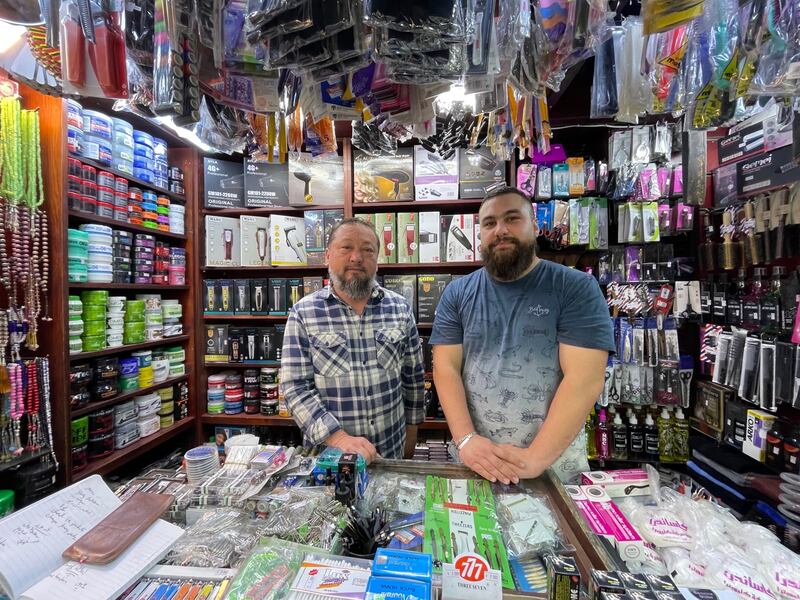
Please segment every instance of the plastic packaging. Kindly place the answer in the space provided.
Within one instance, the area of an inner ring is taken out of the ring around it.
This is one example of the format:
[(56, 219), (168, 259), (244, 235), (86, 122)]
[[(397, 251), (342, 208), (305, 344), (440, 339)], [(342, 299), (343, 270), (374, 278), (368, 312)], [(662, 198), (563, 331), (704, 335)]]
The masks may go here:
[(764, 17), (764, 25), (769, 35), (763, 36), (764, 40), (758, 49), (759, 58), (757, 69), (748, 93), (758, 95), (789, 96), (800, 96), (800, 13), (800, 6), (795, 2), (766, 2), (766, 13)]
[(495, 494), (496, 510), (506, 543), (509, 558), (524, 558), (541, 555), (550, 552), (559, 552), (564, 550), (564, 541), (560, 533), (558, 521), (545, 497), (527, 493), (523, 494)]
[(245, 600), (256, 596), (265, 600), (279, 600), (285, 596), (307, 553), (314, 551), (319, 551), (309, 547), (268, 538), (259, 545), (253, 549), (245, 559), (235, 578), (231, 583), (226, 598), (230, 600)]
[(433, 3), (422, 0), (414, 0), (410, 2), (398, 3), (391, 0), (365, 0), (364, 5), (364, 22), (372, 27), (381, 26), (396, 30), (441, 36), (448, 38), (453, 42), (466, 41), (468, 37), (469, 27), (466, 20), (464, 8), (460, 0), (445, 0)]

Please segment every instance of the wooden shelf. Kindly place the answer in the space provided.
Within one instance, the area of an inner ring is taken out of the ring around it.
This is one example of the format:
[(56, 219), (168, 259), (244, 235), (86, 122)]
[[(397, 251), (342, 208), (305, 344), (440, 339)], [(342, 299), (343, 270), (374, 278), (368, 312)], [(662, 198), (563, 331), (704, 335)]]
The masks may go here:
[(203, 215), (235, 217), (243, 215), (256, 216), (267, 216), (273, 214), (278, 214), (301, 215), (305, 212), (315, 210), (344, 210), (344, 205), (338, 206), (319, 206), (301, 207), (285, 206), (250, 208), (243, 207), (231, 208), (203, 208)]
[[(481, 261), (473, 262), (452, 262), (430, 263), (379, 263), (377, 266), (379, 275), (382, 271), (393, 270), (409, 270), (432, 269), (445, 270), (454, 268), (458, 269), (469, 268), (473, 268), (477, 269), (483, 266)], [(325, 271), (329, 268), (325, 265), (315, 266), (284, 266), (270, 267), (248, 266), (244, 267), (240, 266), (221, 267), (219, 266), (210, 266), (202, 267), (203, 272), (226, 271), (246, 272), (251, 271), (265, 273), (272, 271), (294, 272), (303, 271)]]
[(67, 212), (70, 220), (89, 223), (105, 225), (114, 228), (132, 232), (153, 235), (154, 237), (186, 241), (187, 235), (162, 231), (128, 223), (127, 222), (80, 211), (71, 210)]
[(112, 399), (96, 402), (91, 402), (86, 406), (72, 411), (71, 416), (75, 418), (95, 412), (104, 408), (118, 404), (137, 396), (142, 395), (188, 380), (188, 374), (180, 376), (169, 378), (163, 382), (118, 395)]
[(204, 314), (202, 318), (206, 321), (270, 321), (283, 322), (287, 320), (288, 315), (258, 315), (238, 314), (234, 315), (212, 314)]
[(239, 369), (258, 368), (276, 368), (280, 367), (280, 361), (262, 361), (264, 362), (248, 363), (226, 362), (204, 362), (203, 366), (207, 368), (215, 367), (216, 368)]
[(189, 335), (182, 335), (136, 344), (125, 345), (111, 348), (106, 348), (102, 350), (89, 352), (84, 352), (77, 354), (71, 354), (68, 359), (72, 362), (128, 352), (129, 352), (182, 343), (189, 340)]
[[(229, 425), (252, 426), (264, 426), (297, 427), (296, 423), (292, 417), (269, 416), (258, 414), (249, 414), (241, 413), (232, 415), (224, 414), (213, 414), (205, 413), (200, 418), (201, 423), (208, 425)], [(419, 425), (419, 430), (448, 430), (448, 426), (446, 420), (436, 419), (428, 419)]]
[(120, 450), (116, 450), (108, 456), (98, 460), (90, 461), (84, 469), (72, 475), (72, 481), (76, 482), (94, 474), (105, 475), (133, 459), (187, 430), (194, 423), (194, 417), (190, 416), (175, 423), (171, 426), (160, 430), (156, 433), (141, 439)]
[(355, 215), (361, 212), (388, 212), (384, 209), (395, 208), (402, 212), (410, 212), (410, 209), (416, 209), (420, 212), (437, 210), (451, 208), (457, 209), (464, 208), (475, 208), (475, 213), (484, 199), (455, 199), (453, 200), (419, 201), (407, 201), (364, 203), (353, 203), (352, 207)]
[(138, 187), (155, 192), (158, 194), (166, 196), (177, 201), (186, 202), (185, 196), (171, 192), (167, 189), (162, 188), (117, 170), (109, 166), (104, 165), (100, 162), (77, 155), (70, 154), (70, 157), (78, 160), (83, 163), (94, 167), (99, 171), (107, 171), (118, 177), (128, 180), (132, 187)]
[(163, 291), (165, 292), (189, 290), (189, 285), (172, 285), (150, 284), (116, 283), (68, 283), (70, 289), (83, 289), (94, 290), (99, 289), (120, 290), (143, 291)]
[(274, 271), (284, 271), (288, 272), (307, 271), (325, 271), (329, 268), (325, 265), (305, 265), (303, 266), (207, 266), (201, 267), (201, 270), (206, 272), (221, 271), (228, 271), (245, 272), (250, 271), (262, 273)]
[(23, 454), (8, 461), (0, 462), (0, 472), (15, 468), (24, 464), (31, 462), (48, 455), (51, 453), (50, 448), (45, 448), (32, 452), (23, 452)]

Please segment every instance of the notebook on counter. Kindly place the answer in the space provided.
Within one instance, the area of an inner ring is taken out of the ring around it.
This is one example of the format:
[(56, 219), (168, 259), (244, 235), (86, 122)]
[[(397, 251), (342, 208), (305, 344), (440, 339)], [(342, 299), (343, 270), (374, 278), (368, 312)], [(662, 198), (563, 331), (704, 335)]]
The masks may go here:
[(94, 475), (51, 495), (0, 520), (0, 592), (13, 600), (49, 600), (55, 598), (62, 600), (104, 600), (116, 597), (160, 560), (184, 531), (178, 526), (159, 520), (152, 525), (114, 561), (106, 565), (91, 565), (63, 560), (62, 552), (116, 509), (122, 503), (98, 475)]

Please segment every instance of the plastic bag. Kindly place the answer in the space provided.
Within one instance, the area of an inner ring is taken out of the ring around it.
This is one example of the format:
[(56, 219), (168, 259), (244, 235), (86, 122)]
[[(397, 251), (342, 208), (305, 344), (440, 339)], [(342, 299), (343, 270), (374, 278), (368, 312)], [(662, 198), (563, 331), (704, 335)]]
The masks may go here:
[(352, 26), (354, 20), (353, 16), (354, 8), (351, 0), (311, 0), (312, 26), (289, 34), (280, 35), (273, 37), (268, 40), (270, 56), (277, 59), (291, 52), (298, 51), (302, 47), (327, 38)]
[(800, 7), (796, 1), (778, 2), (766, 2), (766, 13), (764, 17), (766, 29), (769, 34), (760, 46), (758, 67), (749, 91), (754, 95), (800, 96)]
[(693, 20), (702, 13), (704, 0), (649, 0), (642, 5), (642, 17), (644, 21), (646, 34), (666, 31)]
[[(247, 35), (248, 40), (252, 45), (261, 40), (269, 39), (279, 35), (286, 35), (312, 27), (313, 23), (312, 10), (312, 2), (308, 0), (302, 0), (286, 10), (278, 12), (273, 12), (258, 10), (250, 10), (247, 19), (248, 24)], [(254, 0), (250, 1), (250, 7), (253, 8)], [(260, 4), (255, 0), (255, 5)]]
[(621, 82), (618, 87), (619, 95), (619, 109), (616, 118), (619, 122), (637, 123), (639, 115), (645, 114), (651, 105), (650, 97), (652, 92), (647, 80), (641, 73), (640, 67), (644, 46), (644, 39), (642, 21), (634, 17), (630, 17), (623, 22), (624, 35), (621, 40), (621, 48), (615, 47), (615, 56), (617, 73), (621, 73)]
[(261, 528), (263, 534), (302, 544), (308, 544), (318, 548), (335, 552), (341, 544), (340, 533), (346, 521), (346, 507), (332, 498), (332, 491), (328, 488), (289, 488), (285, 493), (269, 495), (273, 505), (269, 515)]
[(431, 2), (424, 0), (412, 0), (404, 2), (397, 2), (393, 0), (364, 0), (364, 19), (366, 24), (375, 27), (387, 27), (391, 29), (444, 36), (454, 41), (466, 42), (468, 38), (469, 27), (465, 15), (464, 7), (461, 0), (442, 0), (435, 2)]
[(516, 494), (495, 494), (495, 500), (498, 519), (502, 529), (509, 557), (514, 558), (525, 558), (541, 555), (548, 552), (564, 552), (565, 542), (561, 535), (557, 519), (545, 497), (528, 493)]
[(389, 520), (407, 515), (412, 515), (425, 510), (425, 476), (418, 476), (388, 472), (381, 470), (370, 476), (370, 481), (365, 494), (359, 505), (360, 511), (364, 514), (371, 514), (376, 508), (381, 507), (386, 511)]
[(623, 29), (619, 27), (608, 27), (603, 33), (601, 37), (596, 40), (595, 50), (594, 70), (590, 111), (591, 118), (614, 118), (619, 110), (618, 99), (618, 75), (616, 69), (614, 36), (619, 37), (623, 35)]
[(800, 558), (790, 550), (778, 543), (770, 543), (759, 554), (761, 570), (766, 576), (773, 590), (779, 597), (790, 600), (800, 600)]
[(200, 140), (212, 147), (219, 152), (230, 153), (242, 151), (246, 143), (249, 129), (249, 124), (245, 116), (235, 109), (219, 105), (208, 96), (204, 96), (200, 110), (200, 118), (194, 126), (193, 130)]
[(652, 113), (663, 113), (671, 109), (670, 98), (676, 94), (675, 88), (680, 82), (679, 74), (687, 46), (689, 25), (683, 25), (662, 33), (654, 34), (655, 44), (655, 55), (653, 67), (650, 73), (650, 80), (653, 91), (653, 103), (651, 109)]
[(687, 504), (692, 502), (669, 489), (663, 489), (661, 495), (660, 502), (656, 507), (638, 506), (630, 511), (630, 521), (643, 538), (658, 548), (679, 547), (685, 548), (690, 550), (694, 547), (695, 535), (698, 529), (698, 523), (695, 515)]

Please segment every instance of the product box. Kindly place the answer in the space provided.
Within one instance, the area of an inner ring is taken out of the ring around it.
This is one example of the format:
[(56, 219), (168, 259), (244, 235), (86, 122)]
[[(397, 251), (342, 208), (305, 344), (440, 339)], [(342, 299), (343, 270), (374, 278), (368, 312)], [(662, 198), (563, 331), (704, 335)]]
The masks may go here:
[(429, 152), (421, 146), (414, 146), (414, 179), (415, 199), (436, 201), (453, 200), (458, 199), (459, 189), (459, 168), (458, 159), (456, 155), (449, 159), (444, 160), (437, 154)]
[(304, 211), (305, 231), (305, 247), (309, 265), (325, 265), (325, 236), (324, 211), (319, 210)]
[(646, 495), (650, 493), (649, 479), (646, 472), (642, 469), (623, 469), (611, 471), (599, 471), (585, 472), (581, 474), (582, 485), (596, 485), (602, 487), (610, 498), (617, 498)]
[(451, 274), (432, 274), (430, 275), (417, 275), (417, 292), (418, 322), (423, 323), (432, 323), (434, 320), (436, 309), (446, 287), (451, 281)]
[(205, 362), (227, 362), (229, 358), (228, 329), (228, 325), (218, 324), (209, 325), (205, 325), (206, 335)]
[(305, 296), (316, 292), (323, 288), (323, 277), (303, 277), (303, 295)]
[(324, 211), (324, 214), (325, 248), (327, 248), (331, 233), (335, 226), (343, 220), (344, 216), (344, 211), (341, 209), (328, 209)]
[(477, 215), (474, 220), (474, 231), (475, 253), (475, 260), (481, 260), (481, 249), (482, 247), (480, 233), (480, 224)]
[(253, 327), (249, 327), (245, 329), (244, 346), (241, 350), (243, 361), (254, 362), (259, 360), (258, 345), (259, 328)]
[[(626, 589), (618, 573), (613, 571), (606, 571), (592, 570), (588, 586), (589, 598), (592, 600), (600, 600), (603, 593), (610, 594), (624, 594)], [(649, 591), (649, 585), (647, 589), (642, 591)]]
[(484, 198), (490, 190), (505, 183), (505, 173), (506, 163), (493, 155), (490, 149), (483, 147), (475, 149), (458, 149), (459, 165), (459, 198)]
[(418, 213), (397, 213), (397, 235), (398, 257), (397, 262), (403, 264), (414, 264), (419, 263), (419, 242)]
[[(383, 548), (378, 548), (374, 560), (372, 571), (373, 575), (377, 576), (407, 578), (421, 581), (430, 582), (433, 574), (432, 556), (415, 552), (413, 552)], [(340, 471), (342, 463), (340, 459)]]
[(217, 280), (217, 286), (219, 290), (220, 307), (219, 314), (234, 314), (235, 308), (234, 285), (233, 280), (225, 279)]
[(308, 264), (308, 259), (305, 247), (305, 222), (303, 217), (299, 217), (280, 215), (271, 215), (271, 232), (270, 241), (272, 245), (271, 258), (272, 266), (304, 266)]
[(573, 557), (551, 554), (546, 556), (547, 586), (547, 596), (548, 600), (578, 600), (580, 597), (580, 571), (576, 562)]
[(250, 280), (246, 279), (242, 280), (234, 280), (234, 310), (235, 314), (250, 314), (251, 309), (250, 306), (251, 295), (250, 288)]
[(239, 162), (226, 161), (212, 158), (204, 158), (204, 207), (209, 208), (235, 208), (244, 206), (244, 177), (243, 164)]
[(397, 241), (396, 215), (393, 213), (378, 213), (371, 215), (373, 225), (378, 236), (380, 245), (378, 255), (378, 264), (392, 264), (397, 263), (398, 254), (397, 249)]
[(229, 353), (229, 362), (242, 362), (244, 359), (243, 351), (246, 344), (245, 340), (246, 334), (246, 329), (239, 327), (229, 327), (228, 337)]
[(642, 592), (646, 592), (650, 591), (650, 585), (644, 575), (631, 573), (623, 571), (620, 571), (615, 573), (622, 583), (626, 590), (630, 590)]
[(407, 300), (416, 318), (417, 314), (417, 277), (414, 275), (394, 275), (386, 274), (383, 280), (383, 287), (401, 295)]
[(752, 409), (747, 411), (747, 415), (745, 439), (742, 448), (744, 454), (761, 462), (765, 462), (767, 441), (766, 441), (767, 433), (772, 427), (777, 419), (777, 415), (771, 414), (760, 410)]
[(268, 207), (283, 207), (289, 205), (288, 179), (289, 174), (287, 163), (255, 161), (245, 157), (244, 164), (244, 175), (245, 189), (244, 194), (245, 206), (249, 208)]
[(299, 301), (303, 296), (303, 282), (301, 278), (290, 278), (287, 282), (287, 310)]
[(276, 327), (263, 327), (259, 329), (257, 337), (257, 360), (264, 361), (274, 361), (279, 359), (282, 344), (282, 340)]
[(568, 185), (568, 189), (570, 196), (580, 196), (584, 194), (585, 190), (585, 183), (584, 160), (582, 157), (571, 157), (567, 159), (569, 181)]
[(359, 150), (354, 150), (354, 203), (386, 202), (393, 201), (413, 201), (413, 178), (414, 174), (413, 153), (412, 148), (398, 148), (396, 154), (392, 156), (371, 156)]
[(475, 262), (474, 241), (474, 230), (476, 215), (472, 214), (462, 215), (444, 215), (440, 216), (441, 227), (441, 251), (442, 262)]
[(251, 303), (251, 315), (270, 315), (270, 298), (267, 279), (250, 279)]
[(206, 266), (240, 266), (241, 257), (240, 238), (240, 222), (238, 218), (232, 218), (206, 215), (205, 223)]
[(737, 194), (750, 194), (774, 187), (788, 185), (800, 179), (800, 168), (794, 160), (792, 146), (787, 146), (737, 162)]
[(266, 267), (271, 265), (269, 234), (270, 232), (270, 218), (257, 216), (243, 215), (240, 218), (240, 232), (241, 262), (242, 266), (262, 266)]
[(714, 205), (720, 207), (728, 206), (736, 201), (738, 192), (737, 165), (735, 163), (722, 166), (713, 171), (714, 195)]
[(323, 155), (314, 157), (309, 153), (301, 153), (297, 159), (290, 156), (288, 163), (288, 171), (289, 205), (294, 206), (340, 206), (344, 204), (344, 170), (342, 157)]
[(437, 263), (441, 262), (441, 248), (440, 241), (441, 237), (440, 228), (440, 212), (419, 212), (418, 218), (419, 263)]
[(286, 315), (288, 310), (287, 306), (288, 292), (288, 280), (285, 278), (269, 278), (269, 303), (270, 307), (269, 312), (270, 315)]
[(750, 154), (771, 150), (792, 144), (793, 140), (792, 130), (793, 122), (792, 110), (775, 104), (731, 128), (728, 136), (721, 139), (717, 142), (719, 164), (723, 165), (729, 162), (734, 161)]
[(219, 285), (219, 280), (208, 279), (210, 280), (204, 280), (204, 313), (209, 314), (218, 314), (222, 313), (221, 287)]

